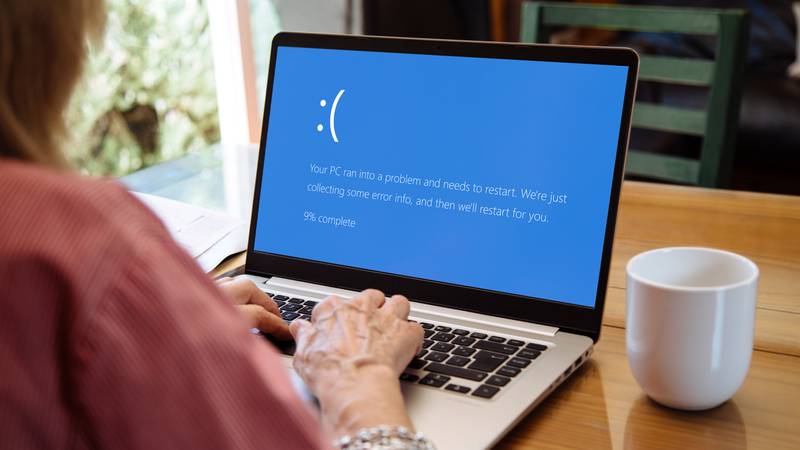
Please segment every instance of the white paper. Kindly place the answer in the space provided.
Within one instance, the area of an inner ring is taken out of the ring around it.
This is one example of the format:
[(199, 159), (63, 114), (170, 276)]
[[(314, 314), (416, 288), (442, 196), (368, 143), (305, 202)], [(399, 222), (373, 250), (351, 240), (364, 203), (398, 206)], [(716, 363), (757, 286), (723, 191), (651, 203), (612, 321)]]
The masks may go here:
[(153, 211), (162, 221), (172, 236), (198, 263), (206, 272), (210, 271), (226, 258), (231, 255), (245, 250), (248, 237), (248, 228), (246, 223), (242, 221), (217, 212), (169, 199), (148, 194), (133, 192), (136, 197)]
[(245, 250), (248, 238), (249, 227), (244, 223), (240, 224), (209, 249), (196, 258), (201, 267), (207, 272), (211, 271), (225, 259), (234, 254), (239, 253)]

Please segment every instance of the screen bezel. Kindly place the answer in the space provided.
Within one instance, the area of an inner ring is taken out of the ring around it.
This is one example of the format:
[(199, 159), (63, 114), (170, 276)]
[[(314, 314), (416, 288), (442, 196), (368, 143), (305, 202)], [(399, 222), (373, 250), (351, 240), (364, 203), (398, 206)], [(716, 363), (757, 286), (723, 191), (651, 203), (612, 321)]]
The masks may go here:
[[(388, 294), (403, 294), (414, 301), (558, 327), (563, 330), (588, 336), (596, 341), (599, 337), (605, 300), (616, 219), (629, 135), (639, 62), (638, 53), (628, 48), (559, 46), (535, 44), (479, 42), (363, 36), (285, 33), (275, 35), (272, 45), (264, 107), (259, 154), (245, 269), (245, 273), (269, 277), (275, 276), (351, 290), (377, 288)], [(263, 172), (275, 67), (278, 58), (277, 50), (280, 46), (472, 57), (581, 63), (626, 66), (628, 71), (613, 178), (609, 200), (604, 242), (594, 308), (559, 302), (554, 300), (505, 293), (344, 266), (275, 254), (254, 251), (254, 246)]]

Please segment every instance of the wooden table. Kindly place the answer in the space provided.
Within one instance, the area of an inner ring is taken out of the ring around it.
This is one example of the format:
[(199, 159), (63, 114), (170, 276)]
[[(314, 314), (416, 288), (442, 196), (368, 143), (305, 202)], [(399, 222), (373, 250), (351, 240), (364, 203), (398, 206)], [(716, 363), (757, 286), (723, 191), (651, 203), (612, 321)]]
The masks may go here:
[[(507, 436), (497, 448), (506, 449), (578, 448), (582, 449), (713, 448), (735, 449), (739, 448), (800, 449), (800, 197), (793, 197), (625, 182), (622, 194), (602, 335), (591, 360)], [(756, 324), (755, 351), (748, 376), (743, 386), (731, 401), (714, 410), (696, 413), (681, 412), (661, 407), (648, 400), (636, 384), (628, 367), (625, 351), (625, 265), (630, 257), (648, 249), (678, 245), (707, 246), (731, 250), (751, 258), (761, 269)], [(244, 262), (241, 255), (218, 270), (223, 271)]]

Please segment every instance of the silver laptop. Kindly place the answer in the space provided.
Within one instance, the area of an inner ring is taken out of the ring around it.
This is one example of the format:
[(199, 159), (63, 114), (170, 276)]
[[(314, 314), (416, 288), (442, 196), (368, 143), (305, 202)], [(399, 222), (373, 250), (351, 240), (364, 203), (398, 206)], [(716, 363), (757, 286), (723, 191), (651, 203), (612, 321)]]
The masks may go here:
[[(411, 317), (425, 328), (425, 343), (400, 379), (413, 423), (442, 449), (482, 449), (493, 445), (588, 358), (599, 335), (638, 67), (638, 56), (629, 49), (589, 48), (284, 33), (273, 41), (245, 274), (277, 300), (286, 321), (309, 317), (314, 305), (328, 295), (350, 296), (366, 288), (378, 288), (389, 294), (404, 294), (412, 300)], [(292, 345), (277, 343), (290, 356)]]

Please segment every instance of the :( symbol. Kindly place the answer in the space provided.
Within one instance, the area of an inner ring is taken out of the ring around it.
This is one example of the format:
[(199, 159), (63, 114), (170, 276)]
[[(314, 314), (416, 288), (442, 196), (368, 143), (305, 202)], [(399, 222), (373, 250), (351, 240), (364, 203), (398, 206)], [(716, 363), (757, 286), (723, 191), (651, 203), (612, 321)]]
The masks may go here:
[[(330, 114), (329, 119), (329, 125), (331, 136), (334, 142), (337, 143), (339, 142), (336, 132), (335, 127), (335, 117), (338, 104), (341, 98), (345, 91), (344, 89), (341, 89), (336, 96), (333, 103)], [(320, 123), (315, 127), (318, 132), (323, 132), (324, 126)], [(324, 108), (327, 104), (327, 101), (324, 99), (320, 99), (320, 106)]]

